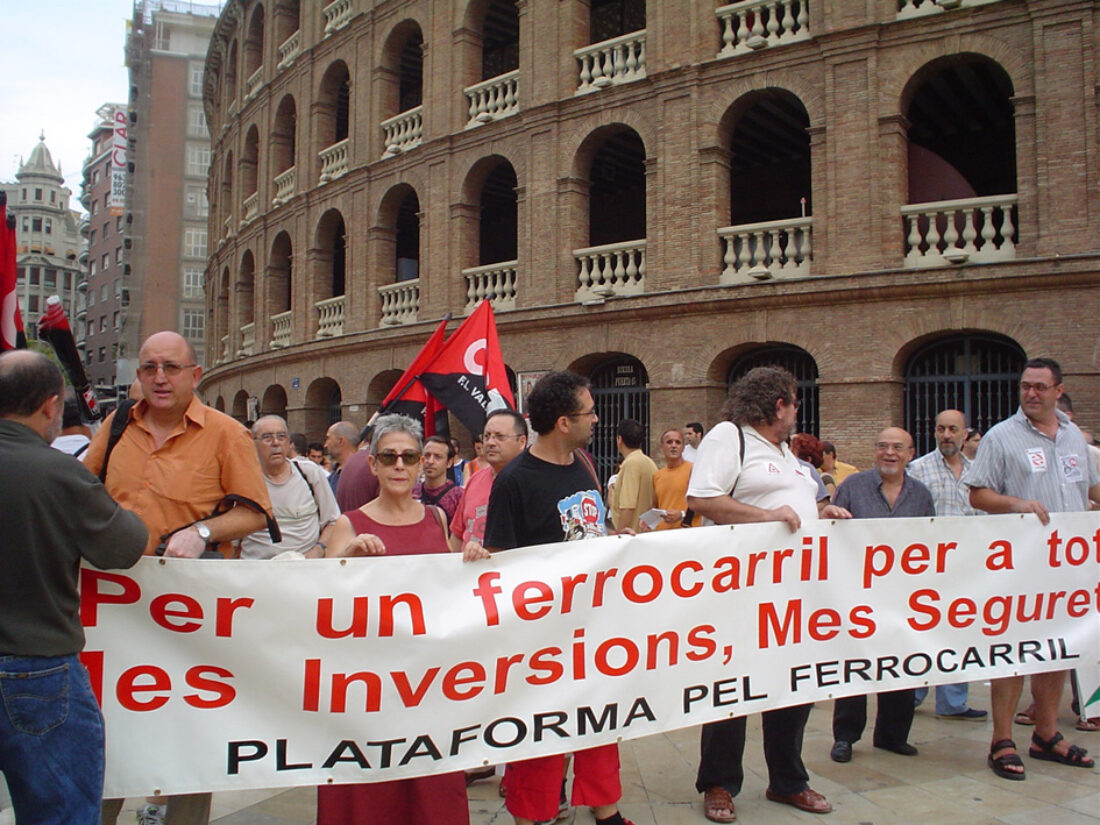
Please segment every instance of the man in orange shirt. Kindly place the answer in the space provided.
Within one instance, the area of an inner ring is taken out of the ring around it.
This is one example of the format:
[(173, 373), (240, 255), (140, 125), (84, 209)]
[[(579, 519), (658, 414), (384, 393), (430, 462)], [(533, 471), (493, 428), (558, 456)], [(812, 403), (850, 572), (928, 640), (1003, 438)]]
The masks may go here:
[[(653, 482), (655, 498), (654, 507), (665, 511), (662, 521), (657, 525), (656, 530), (674, 529), (684, 526), (683, 521), (687, 509), (686, 496), (692, 468), (692, 462), (684, 460), (683, 451), (685, 441), (683, 433), (679, 428), (671, 428), (661, 433), (659, 448), (666, 464), (653, 475)], [(690, 522), (693, 527), (699, 523), (699, 516)]]
[[(150, 336), (139, 350), (138, 376), (144, 397), (129, 411), (130, 421), (106, 461), (105, 486), (114, 499), (140, 517), (150, 533), (144, 554), (153, 554), (161, 544), (165, 556), (197, 558), (210, 546), (227, 556), (233, 554), (232, 542), (265, 527), (271, 506), (251, 435), (239, 422), (201, 403), (193, 391), (202, 373), (192, 346), (178, 333), (165, 331)], [(205, 825), (209, 820), (211, 794), (203, 793), (168, 797), (172, 825)], [(91, 472), (101, 474), (112, 421), (110, 417), (97, 432), (83, 458)], [(123, 800), (104, 800), (103, 823), (115, 824)], [(208, 518), (227, 495), (239, 496), (237, 503), (221, 515)]]

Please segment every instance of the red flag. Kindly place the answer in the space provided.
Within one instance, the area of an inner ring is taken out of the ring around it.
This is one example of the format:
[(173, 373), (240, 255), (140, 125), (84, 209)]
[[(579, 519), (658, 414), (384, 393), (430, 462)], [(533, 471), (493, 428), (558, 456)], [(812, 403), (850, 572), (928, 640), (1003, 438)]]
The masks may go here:
[(54, 295), (47, 298), (45, 311), (38, 321), (38, 337), (52, 345), (74, 388), (78, 405), (85, 422), (90, 423), (100, 420), (102, 413), (78, 352), (70, 326), (59, 296)]
[(0, 191), (0, 351), (15, 349), (26, 348), (24, 329), (18, 304), (17, 282), (15, 216), (8, 213), (6, 193)]
[(428, 394), (419, 380), (420, 373), (438, 354), (443, 347), (446, 335), (446, 326), (450, 316), (446, 315), (427, 342), (382, 402), (377, 415), (397, 413), (423, 419), (425, 427), (425, 437), (438, 433), (446, 434), (446, 410), (440, 406), (438, 402)]
[(448, 339), (436, 357), (420, 374), (420, 379), (429, 393), (439, 400), (474, 434), (482, 431), (488, 412), (503, 408), (514, 408), (514, 401), (501, 353), (490, 301), (483, 301)]

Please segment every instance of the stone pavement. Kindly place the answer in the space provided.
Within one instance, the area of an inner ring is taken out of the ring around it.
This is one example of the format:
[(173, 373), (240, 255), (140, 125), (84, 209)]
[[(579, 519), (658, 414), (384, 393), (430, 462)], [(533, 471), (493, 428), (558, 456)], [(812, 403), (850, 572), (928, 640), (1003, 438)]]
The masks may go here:
[[(749, 717), (745, 788), (736, 800), (739, 821), (745, 825), (803, 823), (824, 825), (1096, 825), (1100, 820), (1100, 771), (1052, 765), (1025, 757), (1031, 729), (1015, 725), (1014, 736), (1024, 755), (1029, 779), (1020, 783), (996, 778), (985, 764), (992, 724), (935, 719), (932, 694), (917, 713), (910, 741), (921, 749), (918, 757), (904, 757), (872, 748), (868, 738), (856, 745), (853, 762), (838, 765), (829, 760), (831, 703), (820, 703), (811, 715), (803, 751), (813, 787), (826, 795), (834, 806), (833, 814), (817, 816), (766, 801), (759, 716)], [(624, 790), (622, 814), (638, 825), (705, 825), (700, 796), (693, 791), (698, 749), (698, 728), (627, 742), (621, 748)], [(212, 820), (217, 825), (311, 825), (315, 820), (315, 789), (298, 788), (289, 790), (225, 792), (214, 796)], [(499, 798), (496, 778), (477, 783), (469, 789), (471, 825), (502, 825), (513, 822)], [(1060, 725), (1067, 738), (1100, 755), (1100, 733), (1074, 732), (1067, 689)], [(971, 706), (988, 709), (988, 684), (971, 684)], [(585, 825), (594, 821), (587, 809), (578, 809), (562, 822)], [(133, 825), (136, 800), (128, 800), (120, 825)], [(0, 812), (0, 825), (14, 823), (10, 810)]]

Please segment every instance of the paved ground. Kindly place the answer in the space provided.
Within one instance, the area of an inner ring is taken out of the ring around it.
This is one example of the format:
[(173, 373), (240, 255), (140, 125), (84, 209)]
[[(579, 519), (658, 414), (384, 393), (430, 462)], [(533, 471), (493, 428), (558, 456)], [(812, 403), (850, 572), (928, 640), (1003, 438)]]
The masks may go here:
[[(991, 731), (990, 722), (978, 723), (938, 720), (927, 706), (918, 710), (910, 741), (921, 749), (914, 759), (876, 750), (865, 742), (857, 744), (853, 761), (843, 765), (829, 761), (831, 703), (821, 703), (811, 715), (803, 751), (814, 788), (827, 795), (835, 811), (824, 817), (807, 814), (765, 800), (766, 779), (760, 750), (759, 717), (750, 718), (745, 788), (735, 802), (741, 823), (815, 823), (821, 825), (1096, 825), (1100, 820), (1100, 771), (1058, 766), (1025, 758), (1029, 777), (1024, 783), (997, 779), (984, 764)], [(622, 813), (638, 825), (705, 825), (700, 798), (693, 790), (699, 734), (697, 728), (626, 743), (622, 748), (624, 791)], [(312, 787), (287, 790), (216, 793), (211, 820), (218, 825), (312, 825), (315, 819), (315, 792)], [(498, 795), (496, 778), (474, 784), (469, 793), (472, 825), (503, 825), (512, 821)], [(1100, 733), (1073, 732), (1074, 719), (1066, 709), (1061, 718), (1066, 737), (1100, 755)], [(971, 705), (988, 708), (988, 685), (974, 684), (971, 689)], [(587, 810), (575, 810), (564, 822), (586, 825), (594, 821)], [(129, 800), (120, 825), (132, 825), (136, 800)], [(1031, 729), (1016, 727), (1015, 739), (1024, 749)], [(0, 812), (0, 825), (11, 825), (14, 820), (10, 810)]]

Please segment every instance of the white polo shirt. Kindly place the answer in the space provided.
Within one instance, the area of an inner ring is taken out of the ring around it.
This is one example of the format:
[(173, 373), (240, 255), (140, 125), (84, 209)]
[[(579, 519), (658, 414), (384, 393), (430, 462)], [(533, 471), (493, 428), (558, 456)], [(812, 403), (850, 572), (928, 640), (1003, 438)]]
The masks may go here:
[(744, 467), (740, 459), (740, 441), (737, 427), (731, 422), (721, 422), (706, 434), (699, 447), (692, 471), (687, 494), (692, 497), (707, 498), (732, 495), (737, 501), (764, 509), (772, 509), (785, 505), (792, 507), (803, 522), (819, 518), (816, 499), (817, 484), (809, 470), (799, 463), (786, 444), (774, 445), (749, 425), (742, 425), (745, 441)]

